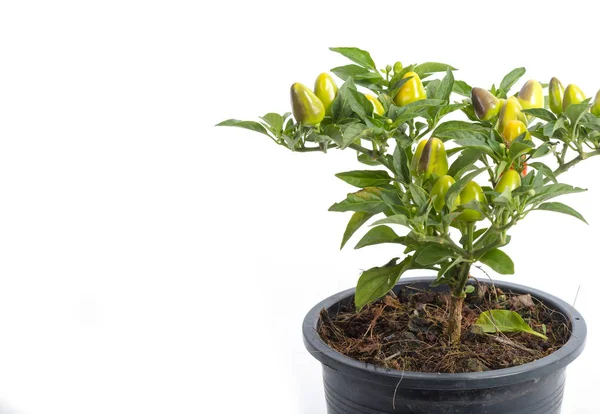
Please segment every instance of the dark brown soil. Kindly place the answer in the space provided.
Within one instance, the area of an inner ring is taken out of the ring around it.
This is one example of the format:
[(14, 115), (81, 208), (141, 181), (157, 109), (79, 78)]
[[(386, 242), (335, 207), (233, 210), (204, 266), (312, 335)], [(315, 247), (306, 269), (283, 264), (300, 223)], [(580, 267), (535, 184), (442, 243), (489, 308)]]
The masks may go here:
[[(466, 298), (463, 313), (461, 343), (455, 346), (448, 343), (445, 332), (449, 293), (435, 293), (406, 286), (396, 297), (393, 293), (357, 312), (352, 304), (334, 315), (322, 310), (319, 331), (321, 337), (330, 347), (351, 358), (383, 367), (410, 371), (455, 373), (484, 371), (505, 368), (530, 362), (548, 355), (563, 346), (570, 336), (568, 319), (529, 295), (518, 295), (482, 284)], [(530, 334), (516, 333), (481, 334), (476, 332), (473, 326), (481, 312), (493, 309), (504, 309), (517, 311), (534, 330), (542, 333), (544, 324), (548, 341)]]

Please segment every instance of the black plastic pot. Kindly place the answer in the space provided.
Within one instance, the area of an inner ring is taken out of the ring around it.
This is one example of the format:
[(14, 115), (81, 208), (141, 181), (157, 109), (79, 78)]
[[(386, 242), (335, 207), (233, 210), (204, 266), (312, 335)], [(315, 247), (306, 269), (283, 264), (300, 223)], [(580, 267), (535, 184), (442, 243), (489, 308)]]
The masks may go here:
[[(583, 351), (587, 332), (585, 323), (581, 315), (567, 303), (547, 293), (519, 285), (505, 282), (494, 282), (496, 286), (504, 290), (519, 293), (529, 293), (549, 307), (564, 314), (569, 319), (572, 326), (572, 335), (563, 347), (548, 356), (533, 362), (509, 368), (484, 372), (452, 374), (408, 372), (383, 368), (353, 360), (333, 350), (322, 341), (317, 333), (320, 312), (324, 307), (334, 314), (339, 307), (353, 300), (354, 289), (350, 289), (328, 298), (317, 305), (307, 314), (303, 324), (304, 343), (309, 352), (322, 363), (328, 414), (382, 414), (386, 413), (441, 414), (556, 414), (560, 413), (566, 375), (566, 367)], [(439, 290), (444, 289), (428, 287), (433, 278), (405, 278), (394, 288), (397, 293), (403, 286), (411, 285), (417, 288)]]

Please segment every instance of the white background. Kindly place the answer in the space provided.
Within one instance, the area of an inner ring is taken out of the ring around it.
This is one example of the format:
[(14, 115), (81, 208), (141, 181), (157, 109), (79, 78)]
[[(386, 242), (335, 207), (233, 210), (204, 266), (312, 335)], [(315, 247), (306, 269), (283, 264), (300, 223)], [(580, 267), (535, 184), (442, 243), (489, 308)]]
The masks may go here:
[[(334, 173), (358, 168), (351, 152), (296, 154), (276, 146), (264, 136), (239, 129), (212, 127), (226, 118), (252, 119), (271, 111), (288, 112), (288, 86), (297, 81), (310, 85), (319, 73), (346, 63), (342, 57), (328, 51), (328, 46), (357, 46), (369, 50), (378, 64), (441, 61), (461, 68), (456, 77), (487, 88), (515, 66), (528, 66), (528, 76), (545, 81), (556, 75), (565, 83), (576, 82), (590, 95), (600, 88), (597, 16), (584, 2), (430, 2), (139, 1), (4, 1), (0, 6), (0, 414), (195, 413), (325, 413), (319, 363), (303, 349), (300, 326), (305, 312), (321, 299), (355, 284), (361, 269), (386, 262), (397, 251), (387, 248), (337, 250), (348, 215), (326, 211), (352, 189), (334, 177)], [(563, 413), (571, 414), (597, 413), (600, 325), (597, 319), (600, 158), (589, 160), (561, 178), (590, 190), (567, 200), (587, 217), (589, 226), (565, 216), (542, 212), (532, 215), (513, 232), (513, 243), (506, 249), (516, 262), (518, 273), (505, 279), (541, 288), (572, 303), (580, 286), (577, 308), (588, 318), (589, 336), (587, 351), (570, 367)]]

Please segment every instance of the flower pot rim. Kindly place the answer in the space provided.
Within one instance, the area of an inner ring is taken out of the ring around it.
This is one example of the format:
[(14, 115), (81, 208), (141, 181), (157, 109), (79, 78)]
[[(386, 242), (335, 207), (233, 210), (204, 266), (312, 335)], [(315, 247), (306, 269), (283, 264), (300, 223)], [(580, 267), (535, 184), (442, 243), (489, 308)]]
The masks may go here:
[[(322, 341), (316, 330), (319, 319), (320, 311), (324, 308), (328, 309), (355, 294), (355, 287), (331, 296), (319, 303), (310, 310), (303, 321), (303, 337), (306, 348), (313, 356), (323, 364), (338, 371), (374, 382), (388, 383), (392, 381), (397, 382), (400, 386), (421, 389), (461, 389), (488, 388), (534, 380), (561, 369), (565, 367), (580, 355), (584, 348), (587, 334), (586, 324), (582, 316), (573, 306), (558, 298), (540, 290), (505, 281), (493, 281), (494, 285), (504, 290), (510, 290), (520, 294), (529, 293), (549, 306), (565, 315), (570, 321), (572, 328), (571, 336), (565, 345), (548, 356), (535, 361), (512, 367), (481, 372), (463, 373), (434, 373), (406, 371), (380, 367), (353, 359), (334, 350)], [(430, 284), (436, 277), (403, 277), (396, 286), (412, 284)], [(479, 283), (491, 284), (490, 280), (480, 280)]]

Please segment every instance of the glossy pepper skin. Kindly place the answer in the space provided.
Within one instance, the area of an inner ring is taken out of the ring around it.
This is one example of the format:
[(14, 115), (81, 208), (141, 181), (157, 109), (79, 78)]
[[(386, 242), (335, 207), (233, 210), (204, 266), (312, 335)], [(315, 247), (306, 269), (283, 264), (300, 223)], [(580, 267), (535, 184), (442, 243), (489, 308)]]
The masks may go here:
[(521, 111), (522, 107), (517, 98), (512, 96), (507, 99), (500, 112), (498, 121), (497, 130), (502, 132), (508, 123), (513, 120), (518, 120), (526, 124), (527, 120), (525, 116)]
[(501, 134), (507, 147), (517, 138), (521, 135), (525, 133), (525, 140), (531, 140), (531, 136), (528, 130), (526, 125), (521, 121), (516, 120), (512, 120), (507, 123), (504, 128)]
[(590, 110), (592, 114), (596, 116), (596, 117), (600, 117), (600, 92), (599, 90), (595, 97), (593, 104)]
[(403, 77), (403, 79), (411, 78), (407, 82), (403, 84), (396, 95), (394, 99), (395, 104), (401, 107), (420, 100), (426, 99), (426, 92), (420, 79), (417, 73), (413, 72), (407, 72)]
[(310, 126), (319, 124), (323, 119), (325, 115), (325, 108), (322, 102), (311, 90), (301, 83), (294, 83), (291, 87), (290, 95), (293, 114), (297, 122)]
[[(434, 208), (438, 213), (442, 210), (445, 205), (445, 197), (449, 189), (456, 181), (449, 175), (444, 175), (439, 178), (433, 186), (430, 194), (432, 198), (436, 197), (433, 203)], [(455, 200), (453, 205), (450, 211), (455, 210), (457, 205), (460, 205), (460, 195)]]
[(561, 114), (562, 110), (564, 91), (564, 87), (560, 81), (555, 76), (550, 80), (549, 87), (549, 104), (551, 111), (557, 115)]
[(419, 142), (411, 163), (411, 168), (414, 174), (419, 176), (423, 175), (426, 180), (433, 174), (440, 176), (446, 175), (448, 171), (448, 160), (445, 148), (443, 143), (440, 139), (433, 137)]
[(577, 86), (573, 84), (569, 84), (565, 90), (563, 100), (563, 112), (566, 111), (569, 106), (580, 103), (586, 99), (586, 97), (582, 90)]
[(384, 108), (382, 104), (375, 96), (371, 95), (365, 95), (368, 100), (373, 104), (373, 113), (379, 115), (379, 116), (383, 116), (385, 112)]
[(472, 102), (477, 118), (484, 121), (487, 121), (492, 119), (498, 115), (502, 107), (502, 102), (487, 90), (477, 87), (472, 89), (471, 96)]
[(325, 73), (321, 73), (317, 78), (315, 82), (314, 88), (314, 92), (316, 96), (320, 99), (324, 106), (327, 113), (329, 113), (332, 104), (337, 95), (338, 91), (338, 87), (333, 79), (329, 74)]
[(507, 188), (511, 192), (517, 188), (521, 186), (521, 178), (519, 174), (514, 170), (508, 170), (502, 175), (495, 188), (495, 191), (502, 194)]
[(527, 81), (518, 94), (517, 98), (523, 109), (542, 108), (544, 107), (544, 102), (543, 89), (541, 84), (538, 81), (532, 80)]
[[(460, 198), (461, 204), (466, 204), (472, 201), (477, 201), (483, 204), (487, 203), (487, 200), (484, 194), (482, 188), (478, 184), (471, 180), (464, 188), (460, 194)], [(463, 221), (470, 222), (478, 221), (483, 219), (483, 215), (479, 212), (475, 210), (471, 209), (465, 209), (458, 217), (458, 219)]]

